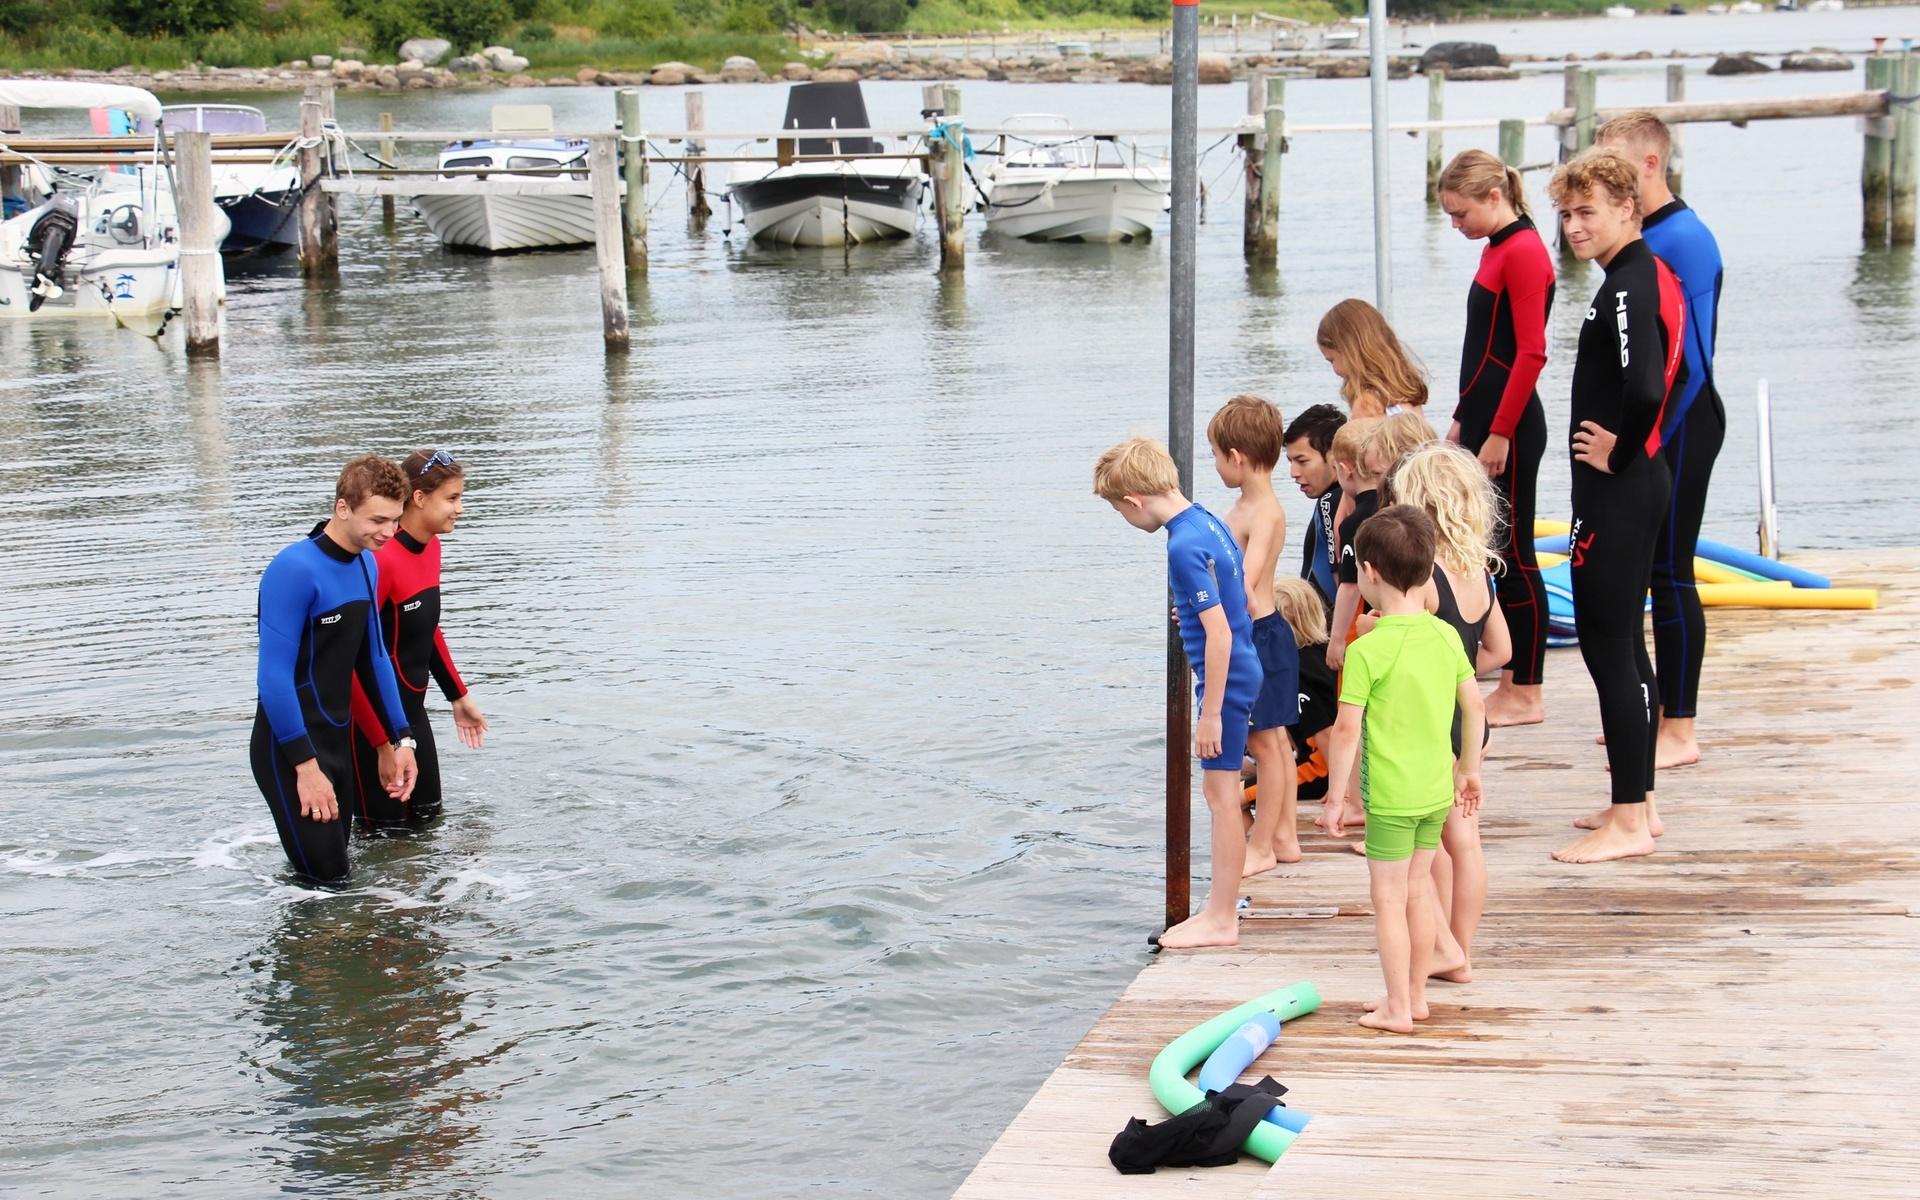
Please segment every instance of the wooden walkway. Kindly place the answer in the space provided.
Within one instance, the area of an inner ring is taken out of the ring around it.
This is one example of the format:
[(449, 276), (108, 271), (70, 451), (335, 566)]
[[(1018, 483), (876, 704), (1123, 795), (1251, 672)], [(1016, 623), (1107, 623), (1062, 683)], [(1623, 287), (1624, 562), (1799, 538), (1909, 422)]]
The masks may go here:
[[(1800, 555), (1794, 561), (1883, 591), (1878, 612), (1832, 613), (1713, 610), (1702, 724), (1705, 762), (1660, 777), (1667, 835), (1653, 858), (1574, 868), (1547, 857), (1604, 797), (1594, 695), (1575, 651), (1550, 656), (1547, 725), (1497, 733), (1489, 766), (1485, 834), (1492, 886), (1471, 984), (1432, 986), (1433, 1019), (1413, 1038), (1376, 1034), (1354, 1024), (1361, 1002), (1381, 994), (1363, 863), (1313, 830), (1304, 863), (1248, 881), (1254, 909), (1236, 949), (1164, 954), (1152, 962), (1053, 1074), (955, 1194), (965, 1200), (1200, 1195), (1221, 1200), (1417, 1194), (1431, 1197), (1780, 1196), (1866, 1200), (1913, 1194), (1920, 1163), (1920, 1040), (1913, 1017), (1920, 1001), (1920, 758), (1911, 740), (1920, 712), (1920, 550)], [(1122, 1178), (1106, 1162), (1107, 1145), (1129, 1116), (1163, 1117), (1146, 1086), (1147, 1063), (1172, 1037), (1221, 1010), (1298, 979), (1314, 982), (1325, 998), (1321, 1011), (1291, 1024), (1248, 1076), (1272, 1073), (1315, 1120), (1280, 1162)]]

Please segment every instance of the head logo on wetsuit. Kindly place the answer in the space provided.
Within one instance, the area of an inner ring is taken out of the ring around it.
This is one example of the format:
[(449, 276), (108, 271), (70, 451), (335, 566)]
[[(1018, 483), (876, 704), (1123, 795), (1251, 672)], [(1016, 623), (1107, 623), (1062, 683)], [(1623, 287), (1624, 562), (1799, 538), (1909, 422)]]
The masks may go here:
[(1620, 350), (1620, 362), (1623, 369), (1629, 365), (1628, 334), (1627, 290), (1623, 288), (1616, 294), (1616, 320)]

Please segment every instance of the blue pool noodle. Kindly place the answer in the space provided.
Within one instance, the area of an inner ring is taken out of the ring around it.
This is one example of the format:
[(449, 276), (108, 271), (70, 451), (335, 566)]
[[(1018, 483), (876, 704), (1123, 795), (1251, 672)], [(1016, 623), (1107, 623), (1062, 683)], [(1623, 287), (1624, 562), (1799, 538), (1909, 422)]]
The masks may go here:
[[(1280, 1024), (1275, 1014), (1264, 1012), (1257, 1014), (1218, 1047), (1203, 1064), (1196, 1079), (1196, 1085), (1204, 1093), (1221, 1091), (1233, 1084), (1245, 1070), (1279, 1036)], [(1296, 1134), (1302, 1131), (1311, 1118), (1310, 1114), (1276, 1105), (1264, 1119)]]
[[(1700, 557), (1770, 579), (1789, 582), (1796, 588), (1828, 589), (1832, 586), (1829, 578), (1708, 539), (1699, 539), (1696, 550)], [(1568, 554), (1568, 537), (1563, 533), (1535, 538), (1536, 552)]]

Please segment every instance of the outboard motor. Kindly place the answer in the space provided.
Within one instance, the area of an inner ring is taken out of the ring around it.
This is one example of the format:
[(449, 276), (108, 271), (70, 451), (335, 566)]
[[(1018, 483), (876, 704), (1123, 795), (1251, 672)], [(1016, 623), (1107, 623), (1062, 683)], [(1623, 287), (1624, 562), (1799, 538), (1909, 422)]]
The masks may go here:
[(58, 297), (64, 290), (60, 285), (65, 260), (77, 236), (77, 203), (71, 195), (56, 193), (48, 202), (46, 211), (37, 219), (27, 235), (26, 250), (34, 262), (35, 280), (30, 290), (28, 312), (37, 311), (47, 299)]

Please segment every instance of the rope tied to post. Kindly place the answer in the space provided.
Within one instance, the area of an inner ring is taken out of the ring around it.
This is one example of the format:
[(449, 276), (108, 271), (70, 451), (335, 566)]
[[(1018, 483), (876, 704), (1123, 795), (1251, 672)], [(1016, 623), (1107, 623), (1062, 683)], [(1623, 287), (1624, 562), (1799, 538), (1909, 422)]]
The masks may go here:
[[(965, 132), (964, 124), (952, 124), (942, 121), (935, 123), (927, 133), (926, 138), (930, 148), (935, 144), (942, 143), (959, 146), (964, 161), (972, 161), (976, 156), (975, 150), (970, 138)], [(958, 134), (956, 143), (956, 127)]]

